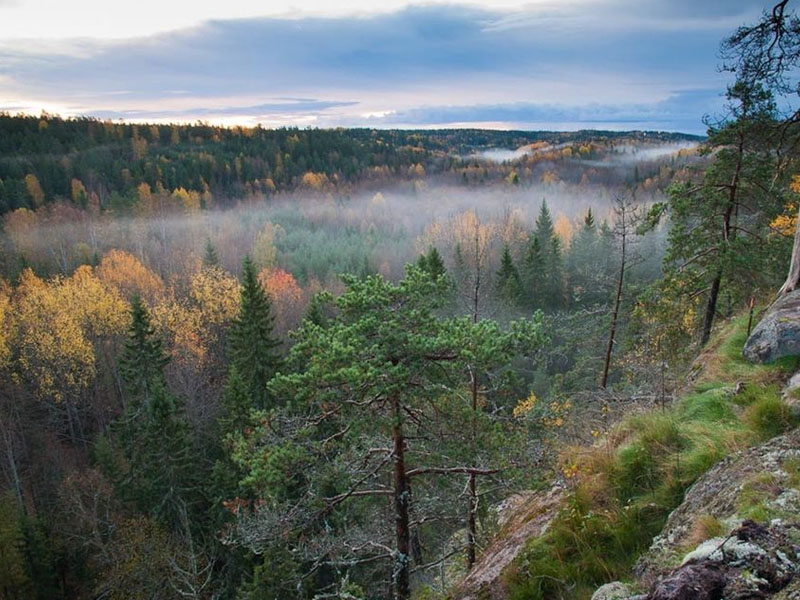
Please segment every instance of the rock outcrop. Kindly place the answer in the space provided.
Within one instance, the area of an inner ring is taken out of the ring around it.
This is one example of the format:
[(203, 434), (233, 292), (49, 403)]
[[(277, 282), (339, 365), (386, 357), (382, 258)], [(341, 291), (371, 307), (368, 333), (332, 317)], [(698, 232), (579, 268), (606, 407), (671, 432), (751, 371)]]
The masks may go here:
[(543, 534), (557, 514), (565, 495), (564, 487), (555, 486), (546, 491), (532, 492), (519, 497), (514, 506), (508, 509), (500, 530), (494, 541), (482, 554), (478, 561), (449, 597), (455, 600), (500, 600), (506, 597), (505, 588), (501, 575), (504, 570), (522, 550), (529, 539)]
[(800, 289), (780, 297), (769, 309), (766, 314), (752, 332), (745, 345), (743, 351), (745, 358), (752, 362), (768, 363), (783, 357), (800, 355)]

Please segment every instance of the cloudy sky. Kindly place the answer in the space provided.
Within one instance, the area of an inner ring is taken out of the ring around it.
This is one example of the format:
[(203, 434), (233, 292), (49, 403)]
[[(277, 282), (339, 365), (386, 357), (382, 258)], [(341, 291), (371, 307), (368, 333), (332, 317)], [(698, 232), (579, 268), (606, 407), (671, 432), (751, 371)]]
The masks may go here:
[(395, 0), (268, 0), (185, 1), (181, 0), (0, 0), (0, 111), (90, 115), (102, 118), (166, 122), (203, 120), (217, 123), (273, 126), (476, 127), (535, 129), (655, 129), (703, 133), (702, 116), (719, 113), (728, 76), (717, 71), (719, 41), (741, 24), (754, 21), (767, 4), (750, 0), (551, 0), (450, 3)]

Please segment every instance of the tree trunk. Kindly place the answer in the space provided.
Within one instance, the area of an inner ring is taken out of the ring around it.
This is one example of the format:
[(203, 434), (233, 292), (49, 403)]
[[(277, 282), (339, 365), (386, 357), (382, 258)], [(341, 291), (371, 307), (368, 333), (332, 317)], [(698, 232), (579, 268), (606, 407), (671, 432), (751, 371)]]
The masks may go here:
[[(476, 516), (478, 504), (476, 485), (476, 474), (470, 472), (468, 482), (468, 499), (466, 547), (467, 559), (467, 567), (470, 571), (476, 560)], [(478, 383), (477, 374), (474, 369), (470, 369), (471, 377), (471, 383), (472, 401), (471, 408), (473, 412), (472, 437), (471, 443), (474, 449), (475, 427), (474, 419), (478, 406)], [(477, 315), (476, 318), (474, 322), (477, 322)]]
[(713, 324), (719, 293), (722, 276), (722, 272), (720, 269), (713, 281), (707, 302), (703, 323), (700, 344), (703, 347), (709, 340)]
[(789, 272), (786, 280), (778, 292), (778, 297), (795, 290), (800, 282), (800, 210), (799, 210), (792, 251)]
[[(467, 569), (471, 570), (476, 560), (476, 515), (478, 506), (476, 476), (473, 472), (468, 475), (468, 487), (467, 528), (466, 539)], [(476, 428), (475, 419), (475, 414), (478, 409), (478, 374), (474, 368), (470, 368), (471, 382), (472, 435), (471, 442), (474, 450)], [(479, 261), (476, 260), (476, 275), (474, 292), (472, 322), (477, 324), (479, 320), (479, 304), (480, 270)], [(476, 257), (478, 251), (476, 238)]]
[(395, 562), (393, 576), (395, 600), (408, 600), (410, 596), (410, 539), (408, 483), (404, 458), (405, 445), (399, 396), (394, 396), (392, 400), (393, 416), (392, 434), (393, 444), (393, 459), (394, 463), (393, 476), (396, 539)]
[(624, 200), (621, 200), (619, 206), (621, 241), (621, 249), (620, 266), (618, 278), (616, 295), (605, 356), (604, 366), (601, 384), (601, 388), (605, 389), (607, 385), (618, 320), (620, 306), (623, 295), (624, 278), (626, 265), (627, 237), (626, 208)]

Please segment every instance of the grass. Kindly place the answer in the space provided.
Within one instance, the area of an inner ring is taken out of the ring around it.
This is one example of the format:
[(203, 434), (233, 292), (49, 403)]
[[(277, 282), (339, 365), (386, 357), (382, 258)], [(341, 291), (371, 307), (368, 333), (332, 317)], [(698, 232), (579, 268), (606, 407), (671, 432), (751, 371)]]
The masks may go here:
[[(504, 575), (512, 600), (587, 598), (602, 583), (630, 578), (631, 566), (661, 530), (669, 513), (681, 503), (686, 489), (719, 460), (731, 453), (777, 435), (797, 424), (780, 397), (778, 385), (796, 369), (799, 361), (786, 359), (771, 365), (750, 365), (740, 355), (746, 336), (746, 319), (738, 319), (725, 326), (698, 360), (705, 367), (692, 388), (668, 410), (637, 414), (621, 422), (604, 442), (590, 448), (569, 448), (561, 458), (565, 474), (573, 474), (567, 503), (543, 536), (531, 540)], [(745, 494), (743, 510), (755, 518), (770, 488), (767, 482), (753, 482)], [(709, 516), (696, 522), (693, 537), (709, 539), (721, 531), (721, 525)], [(800, 483), (800, 460), (793, 470)]]

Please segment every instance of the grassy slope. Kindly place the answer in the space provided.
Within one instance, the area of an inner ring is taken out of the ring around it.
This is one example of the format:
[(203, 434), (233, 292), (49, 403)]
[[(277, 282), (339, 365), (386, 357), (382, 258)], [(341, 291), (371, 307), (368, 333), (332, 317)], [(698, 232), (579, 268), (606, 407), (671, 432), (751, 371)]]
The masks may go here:
[(565, 473), (572, 475), (568, 503), (543, 537), (530, 540), (525, 550), (504, 574), (513, 600), (568, 598), (588, 598), (599, 585), (609, 581), (630, 579), (633, 563), (660, 531), (669, 513), (681, 503), (685, 490), (716, 462), (728, 454), (778, 435), (796, 424), (780, 397), (780, 384), (799, 367), (797, 359), (787, 359), (770, 366), (750, 365), (740, 357), (746, 336), (746, 317), (727, 323), (699, 358), (700, 374), (684, 395), (671, 408), (634, 415), (621, 422), (606, 439), (590, 448), (567, 448), (562, 458)]

